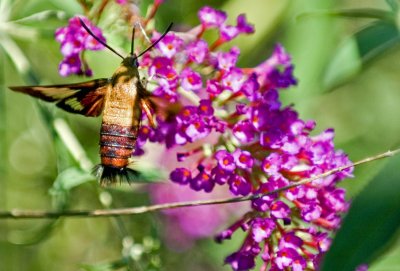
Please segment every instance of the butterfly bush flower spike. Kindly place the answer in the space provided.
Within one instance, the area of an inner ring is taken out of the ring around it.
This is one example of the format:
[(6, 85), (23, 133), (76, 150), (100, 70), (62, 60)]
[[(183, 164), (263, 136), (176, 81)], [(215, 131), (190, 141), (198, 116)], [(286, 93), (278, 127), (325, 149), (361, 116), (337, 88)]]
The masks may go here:
[[(240, 49), (236, 47), (226, 50), (219, 50), (220, 46), (235, 39), (239, 35), (252, 34), (255, 30), (242, 13), (236, 19), (236, 25), (228, 25), (226, 12), (205, 6), (198, 13), (200, 25), (185, 33), (169, 32), (153, 51), (146, 52), (141, 59), (141, 67), (147, 70), (152, 79), (152, 93), (162, 101), (166, 114), (157, 117), (158, 126), (154, 128), (143, 124), (138, 134), (136, 155), (141, 155), (144, 151), (140, 148), (148, 141), (166, 145), (169, 154), (175, 151), (177, 168), (170, 168), (170, 181), (181, 188), (190, 189), (195, 193), (211, 193), (221, 190), (236, 196), (261, 195), (249, 203), (247, 208), (231, 225), (216, 236), (216, 241), (225, 242), (239, 231), (246, 233), (240, 246), (225, 258), (225, 262), (235, 271), (253, 269), (260, 258), (262, 262), (261, 270), (318, 270), (320, 259), (330, 246), (332, 233), (340, 226), (341, 216), (349, 208), (345, 198), (345, 190), (337, 187), (338, 183), (352, 174), (352, 168), (311, 182), (278, 192), (273, 192), (299, 181), (351, 163), (346, 154), (333, 146), (334, 130), (328, 129), (319, 134), (312, 133), (316, 122), (302, 120), (292, 106), (283, 106), (279, 99), (280, 92), (296, 85), (297, 81), (293, 74), (294, 67), (290, 56), (280, 44), (276, 45), (270, 57), (254, 67), (239, 67)], [(64, 56), (63, 74), (82, 72), (79, 54), (84, 50), (101, 48), (82, 32), (74, 17), (68, 26), (57, 31), (57, 40), (61, 42)], [(218, 31), (217, 39), (208, 43), (202, 36), (206, 31)], [(156, 40), (161, 34), (154, 31), (152, 39)], [(101, 36), (100, 30), (91, 26), (94, 32)]]
[(105, 47), (101, 44), (84, 29), (79, 20), (80, 18), (98, 38), (104, 42), (106, 41), (100, 29), (92, 24), (87, 18), (81, 16), (77, 16), (70, 19), (68, 25), (57, 29), (55, 33), (55, 38), (61, 45), (61, 52), (64, 57), (59, 66), (59, 73), (63, 76), (68, 76), (72, 74), (91, 76), (92, 72), (82, 57), (85, 50), (100, 50)]

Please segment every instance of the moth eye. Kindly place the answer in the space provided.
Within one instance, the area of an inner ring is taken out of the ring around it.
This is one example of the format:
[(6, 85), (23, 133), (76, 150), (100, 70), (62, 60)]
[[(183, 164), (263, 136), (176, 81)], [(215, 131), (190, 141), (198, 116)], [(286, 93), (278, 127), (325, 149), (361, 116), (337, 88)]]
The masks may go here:
[(135, 58), (133, 62), (133, 65), (136, 67), (140, 66), (139, 65), (138, 60)]

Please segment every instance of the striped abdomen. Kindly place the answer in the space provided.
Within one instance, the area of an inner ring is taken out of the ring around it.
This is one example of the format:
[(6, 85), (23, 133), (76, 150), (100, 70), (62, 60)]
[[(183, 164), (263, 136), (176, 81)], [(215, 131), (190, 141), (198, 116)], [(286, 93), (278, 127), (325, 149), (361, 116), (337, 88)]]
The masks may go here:
[(113, 124), (109, 124), (103, 123), (101, 128), (100, 137), (100, 147), (101, 163), (103, 166), (107, 166), (117, 168), (124, 168), (129, 164), (128, 160), (131, 156), (134, 151), (137, 137), (137, 133), (138, 129), (137, 127), (122, 126)]

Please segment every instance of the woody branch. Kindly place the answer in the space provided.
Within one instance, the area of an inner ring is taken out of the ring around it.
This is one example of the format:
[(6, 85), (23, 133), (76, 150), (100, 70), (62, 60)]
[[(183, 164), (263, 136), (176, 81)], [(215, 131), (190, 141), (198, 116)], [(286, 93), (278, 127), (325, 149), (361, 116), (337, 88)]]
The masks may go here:
[(136, 215), (155, 211), (203, 205), (211, 205), (233, 203), (252, 200), (271, 194), (281, 192), (297, 186), (306, 184), (315, 180), (320, 179), (347, 169), (351, 167), (356, 166), (377, 160), (393, 156), (400, 153), (400, 149), (395, 149), (397, 150), (389, 151), (363, 159), (351, 164), (339, 167), (313, 177), (301, 180), (297, 182), (273, 191), (266, 193), (247, 196), (208, 200), (204, 200), (181, 202), (161, 204), (129, 208), (86, 210), (72, 210), (62, 211), (32, 210), (20, 210), (16, 209), (9, 211), (0, 211), (0, 219), (12, 218), (15, 219), (25, 219), (29, 218), (34, 219), (55, 218), (64, 217), (106, 217), (113, 216)]

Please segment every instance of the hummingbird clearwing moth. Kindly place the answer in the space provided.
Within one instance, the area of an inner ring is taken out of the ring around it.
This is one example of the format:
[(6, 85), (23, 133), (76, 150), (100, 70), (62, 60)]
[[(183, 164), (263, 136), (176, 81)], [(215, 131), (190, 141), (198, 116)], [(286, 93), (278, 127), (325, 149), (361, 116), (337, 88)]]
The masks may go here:
[(164, 33), (144, 51), (137, 55), (133, 52), (135, 27), (133, 29), (130, 54), (125, 58), (96, 36), (80, 18), (80, 23), (90, 35), (107, 48), (123, 59), (121, 64), (111, 77), (73, 84), (38, 86), (10, 86), (11, 90), (24, 93), (48, 102), (53, 102), (60, 108), (68, 112), (91, 117), (96, 117), (103, 113), (100, 134), (100, 149), (101, 163), (93, 169), (93, 173), (100, 181), (101, 185), (113, 184), (119, 181), (132, 181), (137, 178), (138, 172), (128, 167), (130, 158), (135, 149), (136, 141), (141, 122), (142, 112), (146, 114), (150, 124), (154, 126), (155, 122), (152, 113), (154, 104), (150, 101), (151, 93), (147, 91), (139, 77), (138, 66), (138, 58), (151, 49), (171, 30), (172, 22)]

